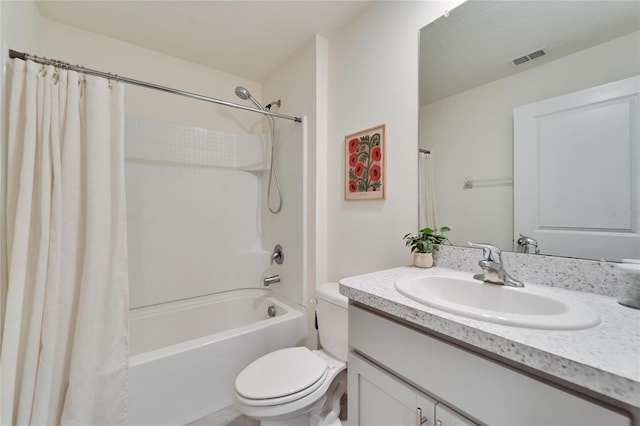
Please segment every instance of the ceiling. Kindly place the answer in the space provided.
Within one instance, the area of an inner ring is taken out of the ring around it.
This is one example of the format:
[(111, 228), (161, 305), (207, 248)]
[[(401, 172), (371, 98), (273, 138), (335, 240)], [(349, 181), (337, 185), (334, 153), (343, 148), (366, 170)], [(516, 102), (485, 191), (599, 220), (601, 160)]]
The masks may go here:
[[(424, 105), (542, 64), (630, 33), (640, 30), (640, 2), (635, 0), (616, 1), (612, 0), (594, 1), (487, 1), (471, 0), (452, 10), (448, 17), (442, 17), (422, 29), (420, 39), (420, 104)], [(513, 66), (510, 61), (544, 47), (548, 51), (547, 55), (519, 66)]]
[(276, 70), (295, 52), (303, 46), (317, 34), (329, 37), (363, 11), (371, 2), (367, 0), (349, 1), (315, 1), (309, 0), (287, 1), (37, 1), (38, 7), (44, 18), (83, 29), (252, 80), (261, 82)]

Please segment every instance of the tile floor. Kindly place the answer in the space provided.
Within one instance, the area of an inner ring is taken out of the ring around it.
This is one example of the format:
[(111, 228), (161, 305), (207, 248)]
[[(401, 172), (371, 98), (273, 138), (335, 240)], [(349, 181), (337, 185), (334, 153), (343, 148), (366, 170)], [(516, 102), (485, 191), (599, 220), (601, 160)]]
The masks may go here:
[(191, 423), (185, 426), (259, 426), (259, 421), (251, 419), (239, 413), (232, 405), (223, 409), (208, 415)]
[[(208, 415), (186, 425), (184, 426), (259, 426), (259, 421), (246, 417), (236, 410), (233, 405)], [(340, 418), (345, 426), (346, 425), (347, 411), (347, 396), (346, 394), (341, 397), (341, 409)]]

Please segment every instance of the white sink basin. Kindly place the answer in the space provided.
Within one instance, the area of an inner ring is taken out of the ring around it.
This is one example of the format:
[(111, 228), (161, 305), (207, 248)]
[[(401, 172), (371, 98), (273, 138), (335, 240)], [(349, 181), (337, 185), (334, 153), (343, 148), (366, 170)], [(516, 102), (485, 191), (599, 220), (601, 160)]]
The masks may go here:
[(432, 275), (410, 278), (402, 278), (396, 281), (395, 287), (403, 295), (418, 302), (441, 310), (476, 319), (506, 325), (542, 329), (569, 330), (591, 328), (600, 322), (599, 316), (594, 310), (580, 302), (559, 296), (552, 292), (538, 287), (525, 286), (524, 288), (518, 288), (486, 283), (473, 279), (471, 274), (454, 272), (450, 274)]

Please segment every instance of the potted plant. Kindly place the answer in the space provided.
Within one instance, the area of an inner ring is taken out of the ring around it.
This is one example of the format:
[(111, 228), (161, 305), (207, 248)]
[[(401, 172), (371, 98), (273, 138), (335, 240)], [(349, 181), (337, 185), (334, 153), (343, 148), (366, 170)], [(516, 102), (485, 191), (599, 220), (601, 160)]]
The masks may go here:
[(405, 244), (411, 248), (411, 252), (414, 253), (414, 265), (418, 267), (429, 268), (433, 266), (433, 260), (432, 251), (437, 249), (436, 245), (445, 244), (452, 244), (443, 234), (451, 229), (445, 226), (438, 229), (422, 228), (416, 236), (409, 233), (404, 236)]

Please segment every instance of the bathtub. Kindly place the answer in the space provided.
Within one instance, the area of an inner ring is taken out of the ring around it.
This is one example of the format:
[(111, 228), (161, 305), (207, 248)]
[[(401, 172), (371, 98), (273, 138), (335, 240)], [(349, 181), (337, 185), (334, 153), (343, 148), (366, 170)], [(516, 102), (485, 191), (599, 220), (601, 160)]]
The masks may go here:
[[(232, 404), (234, 381), (241, 370), (258, 357), (275, 350), (304, 343), (306, 333), (303, 313), (272, 296), (270, 290), (256, 289), (245, 289), (130, 310), (129, 323), (129, 390), (128, 419), (130, 425), (183, 425)], [(276, 315), (270, 318), (267, 312), (269, 306), (274, 306)]]

